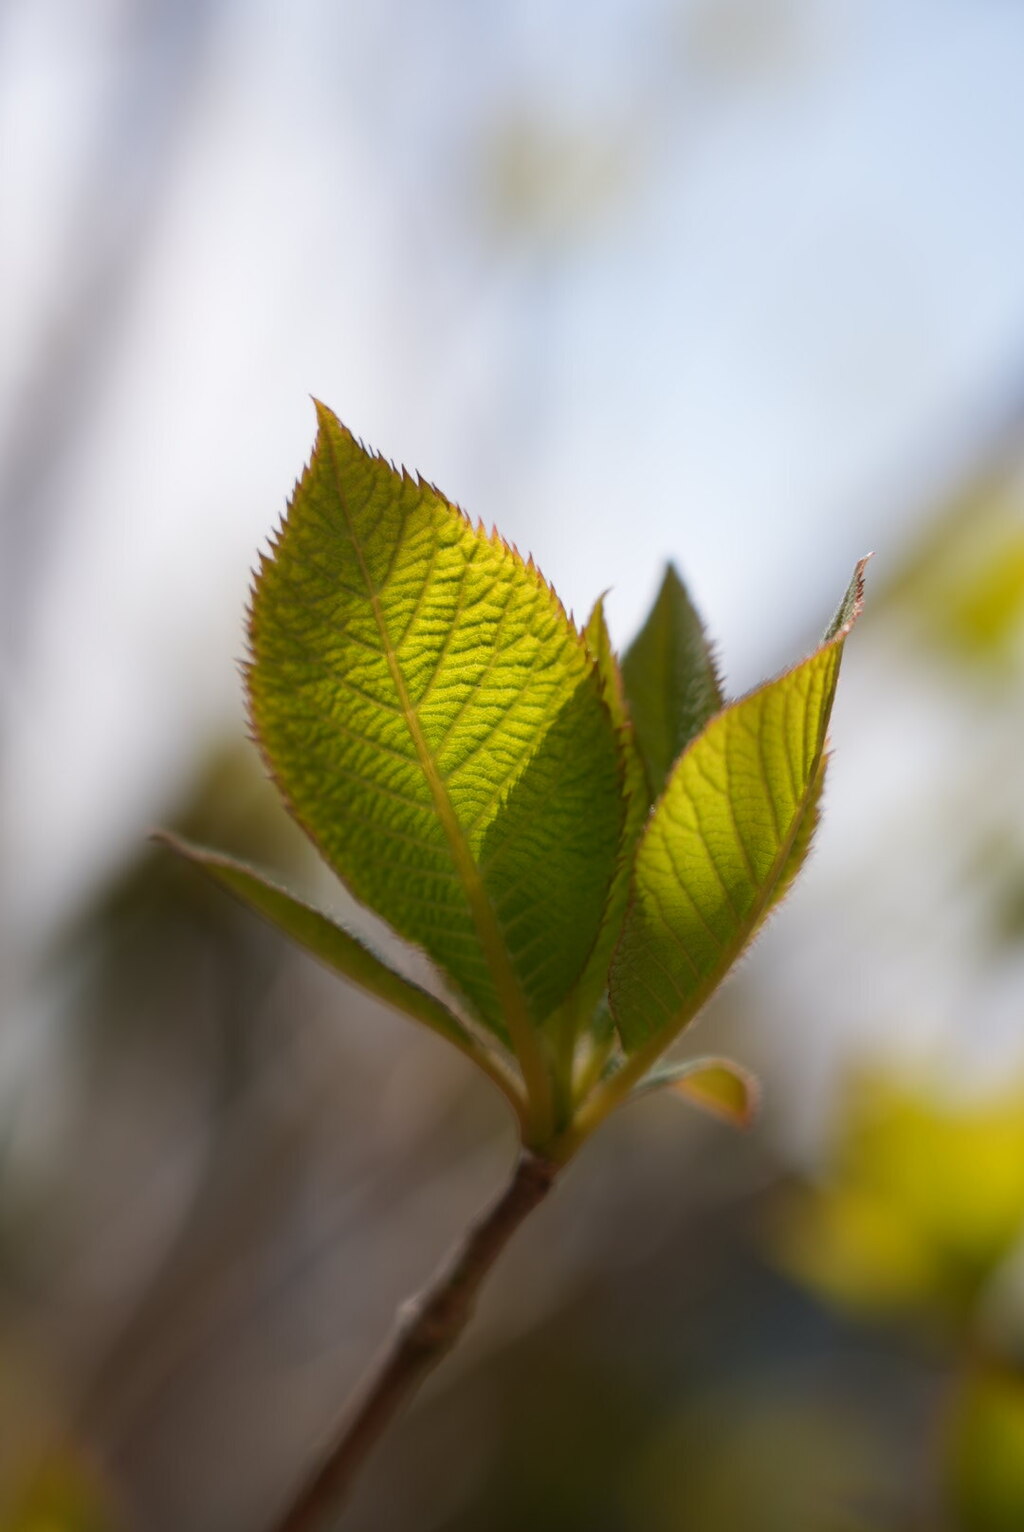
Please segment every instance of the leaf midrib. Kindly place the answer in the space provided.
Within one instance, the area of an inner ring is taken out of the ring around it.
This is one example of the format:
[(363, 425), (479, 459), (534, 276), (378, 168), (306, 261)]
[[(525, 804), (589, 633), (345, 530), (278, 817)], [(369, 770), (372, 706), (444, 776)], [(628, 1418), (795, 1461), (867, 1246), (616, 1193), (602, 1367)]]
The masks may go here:
[(512, 1044), (522, 1069), (528, 1094), (542, 1137), (550, 1120), (550, 1082), (538, 1041), (534, 1034), (522, 988), (514, 971), (492, 905), (441, 774), (423, 732), (417, 710), (410, 698), (376, 589), (366, 564), (342, 480), (330, 429), (325, 429), (324, 434), (336, 494), (370, 602), (391, 679), (438, 817), (448, 843), (469, 904), (471, 914), (493, 980)]
[[(584, 1128), (584, 1119), (594, 1116), (597, 1122), (651, 1069), (672, 1041), (708, 1000), (728, 972), (771, 905), (771, 899), (780, 879), (814, 796), (814, 789), (825, 748), (825, 733), (823, 729), (807, 781), (789, 829), (761, 886), (761, 891), (748, 913), (737, 938), (724, 946), (719, 961), (696, 991), (667, 1024), (656, 1032), (636, 1051), (604, 1091), (591, 1098), (590, 1109), (582, 1113), (578, 1125)], [(829, 684), (829, 692), (833, 697), (839, 670), (840, 651)], [(823, 707), (823, 717), (829, 718), (829, 707)]]

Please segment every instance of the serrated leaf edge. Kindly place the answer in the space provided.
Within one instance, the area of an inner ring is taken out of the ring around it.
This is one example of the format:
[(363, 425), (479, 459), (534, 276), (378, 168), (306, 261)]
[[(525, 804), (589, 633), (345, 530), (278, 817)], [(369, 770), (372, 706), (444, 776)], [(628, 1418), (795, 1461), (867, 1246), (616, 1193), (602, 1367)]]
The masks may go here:
[[(683, 1029), (704, 1006), (749, 945), (778, 897), (776, 887), (798, 838), (806, 809), (820, 800), (819, 769), (829, 747), (826, 728), (801, 806), (784, 846), (774, 860), (772, 876), (764, 882), (767, 892), (756, 902), (747, 937), (725, 964), (715, 970), (686, 1011), (636, 1049), (616, 1073), (598, 1086), (588, 1100), (582, 1104), (574, 1123), (551, 1150), (558, 1158), (568, 1158), (611, 1111), (628, 1096), (650, 1071)], [(748, 691), (714, 715), (680, 755), (647, 821), (648, 827), (681, 762), (698, 743), (717, 718), (769, 686), (773, 686), (834, 647), (840, 649), (825, 713), (830, 718), (844, 645), (863, 608), (865, 572), (871, 553), (858, 560), (846, 593), (823, 639), (810, 653)]]
[[(365, 456), (387, 467), (406, 482), (435, 495), (438, 504), (477, 537), (485, 540), (511, 560), (514, 566), (538, 587), (584, 657), (600, 706), (604, 709), (614, 734), (616, 726), (602, 694), (601, 679), (582, 630), (571, 619), (560, 597), (529, 554), (527, 559), (492, 526), (489, 534), (481, 519), (476, 521), (420, 474), (413, 475), (369, 447), (345, 426), (330, 408), (314, 397), (319, 433), (301, 475), (297, 478), (283, 515), (268, 537), (270, 555), (261, 553), (250, 583), (246, 613), (247, 657), (242, 664), (249, 736), (287, 810), (344, 885), (345, 881), (333, 866), (317, 836), (299, 814), (264, 745), (254, 710), (251, 677), (256, 661), (257, 617), (256, 608), (260, 579), (279, 546), (292, 507), (309, 480), (318, 451), (329, 451), (340, 504), (345, 508), (346, 498), (339, 477), (331, 430), (337, 430), (352, 441)], [(403, 677), (396, 675), (386, 648), (385, 656), (406, 715), (406, 722), (437, 810), (436, 786), (446, 802), (447, 813), (438, 814), (454, 855), (457, 841), (471, 879), (468, 884), (460, 869), (475, 922), (479, 912), (489, 933), (486, 941), (478, 923), (477, 930), (496, 985), (512, 1045), (524, 1077), (534, 1117), (531, 1138), (546, 1138), (552, 1110), (552, 1085), (540, 1038), (536, 1033), (495, 914), (447, 794), (446, 786), (433, 769), (429, 750), (411, 725)], [(618, 750), (619, 790), (624, 805), (625, 766)], [(600, 923), (580, 972), (582, 976), (600, 931)], [(366, 579), (368, 596), (375, 603), (370, 582)], [(469, 892), (479, 882), (475, 900)]]

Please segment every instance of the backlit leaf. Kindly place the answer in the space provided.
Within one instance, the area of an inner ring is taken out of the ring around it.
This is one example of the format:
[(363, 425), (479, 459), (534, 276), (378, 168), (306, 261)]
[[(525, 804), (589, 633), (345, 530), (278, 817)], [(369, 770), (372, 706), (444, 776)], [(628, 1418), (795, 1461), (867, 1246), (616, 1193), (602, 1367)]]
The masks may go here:
[(656, 1070), (637, 1087), (632, 1095), (637, 1096), (667, 1089), (708, 1113), (738, 1128), (748, 1128), (755, 1118), (760, 1102), (760, 1083), (752, 1072), (726, 1058), (706, 1057), (688, 1060)]
[(271, 557), (263, 559), (251, 608), (249, 691), (253, 725), (275, 778), (299, 820), (355, 895), (430, 955), (489, 1027), (534, 1060), (534, 1084), (540, 1071), (532, 1030), (562, 1001), (582, 970), (598, 933), (618, 852), (623, 810), (618, 742), (586, 644), (539, 573), (496, 535), (475, 527), (434, 489), (366, 451), (328, 410), (318, 405), (320, 431), (312, 460), (296, 490)]
[(675, 760), (724, 703), (715, 663), (699, 616), (675, 567), (669, 565), (649, 617), (622, 660), (622, 673), (639, 751), (645, 767), (650, 802), (659, 796)]
[(805, 661), (717, 714), (680, 758), (648, 822), (637, 853), (631, 899), (611, 973), (610, 999), (625, 1049), (660, 1051), (691, 1019), (716, 988), (792, 880), (807, 851), (820, 796), (826, 735), (843, 645), (860, 605), (863, 569), (861, 564), (822, 646)]

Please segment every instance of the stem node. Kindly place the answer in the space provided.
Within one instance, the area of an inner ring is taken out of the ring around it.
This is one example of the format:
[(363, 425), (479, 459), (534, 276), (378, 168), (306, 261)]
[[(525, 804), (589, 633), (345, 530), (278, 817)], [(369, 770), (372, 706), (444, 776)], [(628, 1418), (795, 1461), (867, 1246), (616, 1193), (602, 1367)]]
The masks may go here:
[(474, 1224), (423, 1293), (401, 1305), (394, 1334), (350, 1414), (343, 1421), (323, 1461), (276, 1524), (272, 1532), (317, 1532), (339, 1514), (358, 1474), (382, 1433), (429, 1373), (456, 1344), (473, 1313), (478, 1293), (489, 1271), (521, 1223), (547, 1195), (561, 1166), (525, 1150), (503, 1195)]

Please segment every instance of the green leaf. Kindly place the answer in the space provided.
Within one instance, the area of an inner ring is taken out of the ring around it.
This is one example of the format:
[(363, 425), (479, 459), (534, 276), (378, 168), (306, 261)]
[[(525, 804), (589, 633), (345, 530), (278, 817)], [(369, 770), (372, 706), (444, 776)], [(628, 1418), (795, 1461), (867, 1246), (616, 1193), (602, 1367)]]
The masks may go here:
[(726, 1058), (704, 1057), (666, 1066), (653, 1072), (645, 1078), (632, 1094), (637, 1097), (668, 1089), (708, 1113), (738, 1128), (749, 1129), (755, 1117), (760, 1103), (761, 1090), (759, 1082), (752, 1072)]
[(717, 714), (678, 761), (646, 828), (637, 853), (631, 900), (611, 971), (610, 1000), (624, 1048), (653, 1059), (692, 1018), (716, 988), (793, 879), (808, 851), (822, 786), (826, 735), (843, 645), (861, 604), (863, 562), (821, 647), (804, 662)]
[(559, 1005), (581, 973), (598, 933), (619, 849), (623, 806), (618, 742), (586, 644), (537, 570), (494, 534), (487, 535), (431, 487), (365, 450), (329, 411), (319, 405), (319, 438), (270, 557), (263, 559), (252, 600), (248, 683), (253, 726), (276, 780), (297, 818), (353, 893), (432, 957), (490, 1029), (511, 1039), (535, 1100), (547, 1090), (537, 1027)]
[(373, 997), (397, 1008), (464, 1049), (474, 1042), (465, 1027), (441, 1001), (391, 968), (358, 939), (321, 912), (288, 893), (254, 869), (234, 859), (199, 846), (171, 833), (163, 832), (154, 837), (182, 857), (198, 865), (217, 882), (321, 961)]
[(633, 727), (628, 713), (619, 663), (612, 647), (605, 617), (602, 597), (596, 602), (584, 631), (584, 636), (597, 668), (604, 700), (619, 736), (623, 765), (626, 806), (617, 866), (610, 889), (598, 938), (571, 1001), (576, 1015), (590, 1022), (605, 991), (612, 954), (620, 933), (628, 898), (634, 852), (649, 806), (643, 766), (636, 748)]
[(714, 659), (699, 616), (676, 569), (670, 563), (648, 619), (622, 660), (622, 673), (640, 754), (646, 770), (650, 802), (658, 797), (678, 756), (724, 703)]

